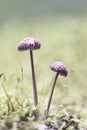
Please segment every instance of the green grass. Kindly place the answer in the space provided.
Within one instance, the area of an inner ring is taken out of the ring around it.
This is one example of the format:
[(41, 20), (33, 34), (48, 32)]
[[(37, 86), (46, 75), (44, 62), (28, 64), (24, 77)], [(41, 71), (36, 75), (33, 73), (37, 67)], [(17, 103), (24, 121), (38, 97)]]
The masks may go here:
[[(18, 116), (21, 113), (25, 113), (25, 107), (21, 106), (22, 101), (22, 99), (24, 104), (29, 101), (31, 105), (28, 104), (28, 107), (26, 107), (29, 111), (29, 107), (32, 107), (33, 101), (33, 94), (31, 74), (31, 70), (29, 53), (28, 51), (24, 52), (18, 52), (17, 47), (18, 47), (18, 43), (24, 38), (28, 36), (32, 36), (37, 38), (40, 40), (41, 44), (41, 49), (34, 52), (35, 68), (37, 83), (39, 100), (39, 104), (42, 106), (41, 110), (44, 114), (44, 110), (46, 107), (49, 96), (50, 89), (52, 85), (55, 73), (50, 70), (50, 66), (52, 62), (59, 61), (63, 61), (66, 65), (68, 69), (69, 73), (67, 78), (61, 77), (59, 77), (55, 90), (50, 110), (50, 114), (60, 113), (62, 111), (62, 114), (59, 114), (59, 117), (64, 114), (64, 110), (65, 109), (66, 110), (65, 116), (69, 112), (73, 114), (76, 118), (81, 120), (79, 121), (84, 123), (79, 126), (80, 127), (87, 127), (86, 125), (87, 111), (86, 109), (87, 105), (87, 93), (86, 95), (87, 89), (87, 84), (86, 79), (87, 71), (86, 67), (87, 61), (86, 54), (87, 56), (87, 43), (86, 45), (87, 39), (87, 18), (83, 17), (76, 18), (70, 17), (63, 17), (56, 18), (50, 19), (52, 18), (47, 18), (40, 20), (23, 23), (24, 22), (14, 22), (12, 21), (2, 25), (0, 28), (0, 73), (4, 73), (5, 75), (5, 80), (4, 77), (0, 78), (0, 101), (1, 99), (0, 111), (1, 117), (5, 111), (6, 116), (7, 114), (8, 116), (8, 106), (6, 103), (10, 101), (10, 116), (12, 116), (13, 117), (14, 113), (18, 112)], [(7, 92), (11, 97), (10, 98), (12, 99), (8, 99), (5, 94), (3, 90), (3, 84)], [(21, 67), (23, 67), (23, 86), (22, 84), (22, 80)], [(11, 104), (12, 103), (14, 108), (14, 112), (13, 112)], [(65, 107), (61, 110), (59, 110), (62, 105)], [(3, 117), (6, 119), (3, 122), (4, 125), (7, 118), (8, 117)], [(31, 112), (30, 111), (30, 115), (34, 109), (30, 108)], [(71, 130), (74, 128), (67, 128), (67, 130)], [(43, 114), (41, 118), (41, 119), (43, 123)], [(20, 103), (18, 105), (17, 99), (18, 99)], [(22, 86), (23, 88), (23, 96), (22, 93)], [(32, 116), (30, 116), (30, 117), (33, 121)], [(19, 110), (21, 111), (19, 113), (18, 110)], [(14, 116), (16, 119), (17, 113), (16, 116)], [(42, 105), (44, 102), (44, 106)], [(17, 120), (19, 120), (19, 117), (18, 118)], [(68, 118), (70, 117), (65, 117)]]

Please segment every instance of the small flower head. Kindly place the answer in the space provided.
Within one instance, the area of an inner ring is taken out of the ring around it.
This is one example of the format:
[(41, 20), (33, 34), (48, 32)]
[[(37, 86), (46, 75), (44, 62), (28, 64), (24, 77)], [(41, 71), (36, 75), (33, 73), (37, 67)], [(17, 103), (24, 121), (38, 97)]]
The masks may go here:
[(63, 76), (67, 76), (68, 72), (68, 71), (65, 65), (63, 64), (65, 63), (63, 63), (59, 61), (54, 63), (50, 66), (51, 70), (52, 70)]
[(32, 50), (39, 49), (41, 45), (40, 44), (39, 40), (31, 37), (26, 37), (28, 38), (25, 38), (19, 43), (18, 48), (19, 51), (22, 51), (30, 49)]

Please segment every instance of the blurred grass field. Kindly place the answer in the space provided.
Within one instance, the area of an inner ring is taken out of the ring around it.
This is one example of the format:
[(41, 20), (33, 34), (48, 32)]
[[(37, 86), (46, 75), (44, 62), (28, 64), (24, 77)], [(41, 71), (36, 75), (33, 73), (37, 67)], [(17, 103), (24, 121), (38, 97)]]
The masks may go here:
[(87, 56), (87, 35), (86, 37), (87, 32), (86, 27), (87, 29), (87, 18), (83, 17), (74, 17), (62, 16), (64, 17), (54, 18), (45, 18), (45, 19), (28, 22), (13, 22), (13, 21), (3, 24), (0, 29), (0, 73), (5, 73), (5, 75), (7, 79), (8, 85), (6, 86), (10, 91), (14, 90), (17, 85), (17, 78), (21, 78), (21, 67), (23, 67), (24, 75), (23, 81), (23, 85), (25, 92), (31, 96), (32, 87), (31, 72), (30, 60), (29, 53), (28, 51), (24, 52), (18, 52), (17, 47), (19, 42), (24, 38), (28, 36), (32, 36), (37, 38), (40, 40), (41, 44), (41, 48), (40, 50), (34, 51), (35, 67), (36, 74), (37, 78), (38, 91), (42, 96), (42, 101), (48, 95), (55, 74), (50, 70), (50, 66), (52, 62), (59, 61), (63, 61), (66, 65), (69, 71), (69, 73), (67, 78), (61, 77), (59, 79), (54, 96), (54, 101), (57, 100), (61, 99), (63, 102), (70, 103), (70, 100), (78, 102), (79, 99), (84, 97), (87, 98), (87, 85), (86, 80), (87, 70), (86, 66), (87, 62), (86, 54)]

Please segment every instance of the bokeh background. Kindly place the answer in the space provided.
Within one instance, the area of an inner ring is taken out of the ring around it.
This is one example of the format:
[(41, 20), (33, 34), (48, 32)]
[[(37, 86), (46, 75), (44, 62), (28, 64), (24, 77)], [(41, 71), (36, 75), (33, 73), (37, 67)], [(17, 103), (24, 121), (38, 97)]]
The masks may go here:
[[(0, 73), (5, 73), (6, 83), (6, 87), (9, 93), (18, 93), (17, 89), (21, 90), (20, 89), (22, 84), (17, 82), (21, 81), (21, 67), (23, 67), (23, 86), (25, 95), (27, 94), (31, 97), (32, 92), (32, 87), (31, 70), (29, 53), (28, 51), (24, 52), (18, 52), (17, 48), (20, 41), (24, 38), (28, 36), (32, 36), (38, 38), (41, 43), (41, 49), (34, 52), (35, 68), (38, 88), (38, 92), (41, 96), (39, 101), (44, 100), (48, 100), (47, 96), (49, 96), (49, 92), (54, 78), (55, 73), (50, 70), (50, 66), (52, 62), (59, 61), (63, 61), (66, 65), (69, 71), (68, 78), (60, 77), (59, 78), (54, 96), (54, 103), (60, 103), (83, 102), (87, 97), (87, 81), (86, 83), (87, 77), (87, 36), (87, 0), (13, 0), (0, 0)], [(1, 87), (0, 94), (2, 95), (3, 91)], [(1, 86), (1, 82), (0, 85)]]

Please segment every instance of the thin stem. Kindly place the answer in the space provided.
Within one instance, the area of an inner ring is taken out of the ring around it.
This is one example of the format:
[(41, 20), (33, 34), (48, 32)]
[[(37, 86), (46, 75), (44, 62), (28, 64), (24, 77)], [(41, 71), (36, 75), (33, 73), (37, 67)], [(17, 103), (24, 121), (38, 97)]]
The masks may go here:
[(49, 111), (52, 98), (55, 86), (57, 80), (58, 74), (58, 72), (55, 77), (51, 91), (48, 103), (46, 116), (47, 119)]
[(21, 65), (21, 88), (22, 86), (21, 91), (22, 99), (23, 101), (23, 67)]
[(21, 90), (22, 102), (22, 108), (23, 106), (24, 95), (23, 82), (23, 67), (21, 65)]
[[(8, 113), (10, 113), (10, 108), (12, 109), (12, 113), (14, 111), (14, 107), (12, 102), (11, 99), (11, 98), (6, 89), (4, 85), (2, 83), (2, 87), (7, 98), (7, 103), (8, 109)], [(11, 104), (11, 107), (10, 106)]]
[(35, 74), (34, 67), (33, 54), (31, 48), (30, 51), (30, 55), (31, 63), (32, 75), (33, 88), (34, 98), (34, 105), (35, 107), (38, 103), (37, 91), (36, 84)]

